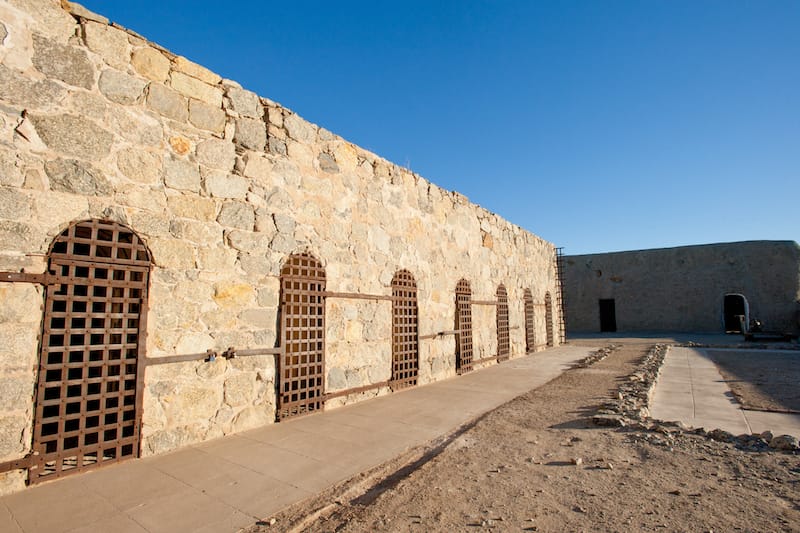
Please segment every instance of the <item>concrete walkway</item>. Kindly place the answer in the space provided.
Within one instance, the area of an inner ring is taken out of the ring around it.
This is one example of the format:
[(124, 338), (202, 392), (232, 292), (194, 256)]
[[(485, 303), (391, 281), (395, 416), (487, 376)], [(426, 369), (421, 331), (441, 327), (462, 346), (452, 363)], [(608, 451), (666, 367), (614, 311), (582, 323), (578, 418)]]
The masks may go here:
[(136, 460), (57, 480), (0, 498), (0, 532), (183, 532), (217, 532), (234, 531), (386, 461), (415, 446), (452, 431), (467, 421), (553, 379), (593, 349), (585, 347), (563, 346), (485, 368), (469, 374), (360, 403), (191, 446), (169, 454)]
[(703, 427), (709, 430), (718, 428), (737, 435), (747, 433), (760, 433), (770, 429), (775, 435), (786, 434), (800, 436), (800, 415), (743, 410), (734, 397), (712, 360), (702, 349), (671, 347), (667, 355), (655, 388), (650, 410), (652, 416), (657, 419), (668, 421), (680, 421), (692, 427)]

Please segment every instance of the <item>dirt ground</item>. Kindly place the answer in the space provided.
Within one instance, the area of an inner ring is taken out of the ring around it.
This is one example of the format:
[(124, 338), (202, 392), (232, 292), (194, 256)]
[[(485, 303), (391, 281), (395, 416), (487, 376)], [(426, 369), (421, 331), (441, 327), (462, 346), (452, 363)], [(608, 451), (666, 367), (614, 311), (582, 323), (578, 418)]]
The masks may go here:
[(620, 380), (631, 373), (650, 345), (626, 344), (592, 366), (569, 370), (549, 383), (506, 404), (452, 434), (349, 481), (253, 526), (248, 532), (291, 531), (416, 531), (617, 531), (800, 531), (800, 454), (779, 451), (749, 452), (693, 434), (638, 431), (595, 427), (590, 420), (597, 406), (615, 395)]
[(744, 350), (738, 351), (716, 350), (708, 350), (709, 356), (714, 360), (732, 392), (744, 408), (780, 412), (793, 412), (800, 413), (800, 388), (797, 381), (800, 374), (800, 352), (793, 350)]

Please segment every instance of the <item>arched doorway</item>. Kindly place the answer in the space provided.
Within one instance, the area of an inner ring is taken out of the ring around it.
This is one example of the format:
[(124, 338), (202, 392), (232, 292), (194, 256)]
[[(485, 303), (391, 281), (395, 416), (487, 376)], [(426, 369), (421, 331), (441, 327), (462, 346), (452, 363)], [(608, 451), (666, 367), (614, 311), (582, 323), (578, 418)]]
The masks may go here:
[(553, 318), (552, 300), (551, 296), (548, 291), (545, 296), (545, 314), (546, 338), (547, 346), (551, 347), (554, 346)]
[(394, 276), (392, 282), (392, 314), (393, 318), (392, 349), (392, 366), (391, 389), (396, 390), (416, 385), (419, 365), (418, 358), (418, 319), (417, 286), (413, 276), (408, 270), (400, 270)]
[(325, 299), (324, 294), (326, 282), (325, 270), (319, 261), (309, 253), (291, 255), (281, 268), (281, 340), (283, 347), (278, 370), (278, 401), (276, 416), (279, 421), (287, 418), (321, 410), (324, 404), (325, 360)]
[(469, 282), (462, 278), (456, 285), (456, 326), (458, 331), (456, 347), (457, 351), (456, 356), (456, 370), (458, 374), (463, 374), (472, 370), (473, 349), (472, 340), (471, 288)]
[(723, 310), (723, 314), (724, 328), (726, 333), (744, 333), (739, 316), (744, 317), (744, 321), (745, 329), (749, 324), (749, 305), (747, 300), (744, 295), (736, 293), (729, 293), (724, 295)]
[(151, 258), (146, 246), (132, 230), (116, 222), (101, 220), (88, 220), (71, 225), (54, 240), (48, 254), (48, 272), (57, 278), (46, 289), (35, 405), (33, 441), (34, 454), (29, 473), (30, 484), (139, 456), (144, 354), (143, 334), (145, 330), (148, 286)]
[(497, 357), (498, 361), (508, 360), (510, 355), (509, 336), (509, 312), (507, 291), (503, 284), (498, 286), (496, 293), (497, 302), (496, 315), (496, 325), (498, 348)]
[(524, 290), (524, 296), (525, 333), (526, 347), (526, 353), (532, 353), (535, 349), (535, 340), (534, 305), (532, 294), (529, 288)]

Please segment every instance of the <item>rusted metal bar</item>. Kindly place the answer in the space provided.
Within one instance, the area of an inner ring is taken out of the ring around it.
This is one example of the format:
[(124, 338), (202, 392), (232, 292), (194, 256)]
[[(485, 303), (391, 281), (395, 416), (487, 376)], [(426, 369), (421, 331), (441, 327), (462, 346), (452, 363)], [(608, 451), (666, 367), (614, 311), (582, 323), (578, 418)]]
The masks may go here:
[(147, 365), (156, 365), (201, 360), (212, 361), (218, 357), (222, 357), (229, 359), (236, 357), (263, 355), (279, 355), (282, 353), (281, 348), (260, 348), (240, 350), (230, 346), (228, 349), (220, 353), (210, 349), (203, 353), (185, 354), (165, 357), (147, 358)]
[(436, 338), (440, 336), (451, 335), (456, 335), (460, 333), (460, 330), (448, 330), (446, 331), (441, 331), (436, 333), (425, 335), (420, 336), (419, 339), (422, 340), (428, 339), (432, 339)]
[(507, 329), (511, 330), (515, 330), (520, 329), (520, 326), (518, 325), (516, 326), (511, 326)]
[(326, 393), (324, 396), (325, 401), (335, 398), (349, 395), (354, 394), (366, 392), (383, 387), (389, 386), (390, 381), (384, 381), (377, 383), (373, 384), (355, 388), (347, 389), (330, 393)]
[(468, 303), (475, 305), (500, 305), (500, 302), (496, 301), (488, 300), (470, 300)]
[(391, 301), (395, 299), (393, 296), (387, 295), (380, 295), (360, 293), (337, 292), (325, 291), (321, 295), (330, 298), (353, 299), (380, 300)]
[(0, 463), (0, 473), (5, 473), (13, 470), (22, 469), (26, 469), (30, 467), (31, 461), (34, 456), (34, 453), (30, 453), (25, 456), (21, 458)]
[(151, 358), (150, 356), (146, 360), (146, 365), (148, 366), (192, 361), (203, 360), (214, 360), (219, 354), (215, 351), (210, 349), (203, 353), (185, 354), (172, 356)]
[(280, 355), (282, 352), (281, 348), (258, 348), (242, 350), (236, 349), (234, 347), (230, 347), (222, 353), (221, 356), (230, 359), (235, 357), (244, 356), (271, 355)]
[(12, 283), (17, 282), (43, 284), (53, 283), (49, 280), (52, 276), (46, 273), (42, 274), (37, 274), (17, 272), (0, 272), (0, 282), (8, 282)]

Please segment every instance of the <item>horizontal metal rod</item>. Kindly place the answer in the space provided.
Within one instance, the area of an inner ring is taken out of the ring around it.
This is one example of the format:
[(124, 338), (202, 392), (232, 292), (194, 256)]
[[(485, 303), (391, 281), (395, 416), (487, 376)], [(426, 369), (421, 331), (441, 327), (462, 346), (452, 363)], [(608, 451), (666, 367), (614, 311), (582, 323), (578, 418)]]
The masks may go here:
[(33, 459), (34, 455), (32, 452), (21, 458), (0, 463), (0, 473), (8, 472), (12, 470), (23, 469), (29, 468)]
[(186, 354), (162, 357), (145, 357), (145, 364), (148, 366), (183, 362), (201, 360), (205, 360), (220, 355), (211, 349), (206, 352), (202, 353)]
[(460, 333), (460, 330), (448, 330), (446, 331), (441, 331), (433, 334), (423, 335), (419, 337), (420, 340), (427, 339), (432, 339), (440, 336), (451, 335), (455, 335)]
[(38, 274), (15, 272), (0, 272), (0, 282), (7, 282), (11, 283), (18, 282), (42, 284), (47, 284), (52, 275), (46, 273), (42, 274)]
[(492, 361), (496, 361), (499, 357), (495, 355), (496, 356), (492, 356), (476, 360), (473, 360), (472, 362), (473, 366), (475, 364)]
[(389, 381), (385, 381), (373, 384), (355, 388), (347, 389), (330, 393), (326, 393), (322, 399), (326, 401), (334, 398), (365, 392), (387, 386), (389, 385)]
[(323, 296), (331, 298), (354, 299), (379, 300), (385, 300), (390, 301), (395, 299), (394, 297), (387, 295), (379, 295), (359, 293), (337, 292), (325, 291), (321, 293)]
[(512, 326), (507, 329), (511, 330), (515, 330), (520, 329), (520, 326), (518, 325), (516, 326)]
[(466, 303), (469, 303), (475, 305), (500, 305), (500, 302), (496, 301), (486, 300), (470, 300)]
[(187, 354), (171, 356), (150, 358), (146, 358), (145, 364), (150, 365), (155, 365), (202, 360), (208, 360), (218, 357), (229, 359), (242, 356), (273, 355), (278, 355), (282, 353), (282, 348), (259, 348), (240, 350), (230, 347), (221, 353), (212, 350), (202, 353)]
[(257, 348), (244, 350), (240, 350), (232, 348), (230, 348), (225, 352), (222, 355), (227, 357), (227, 353), (232, 351), (231, 357), (247, 356), (268, 355), (279, 355), (282, 353), (282, 349), (279, 347), (275, 347), (271, 348)]

